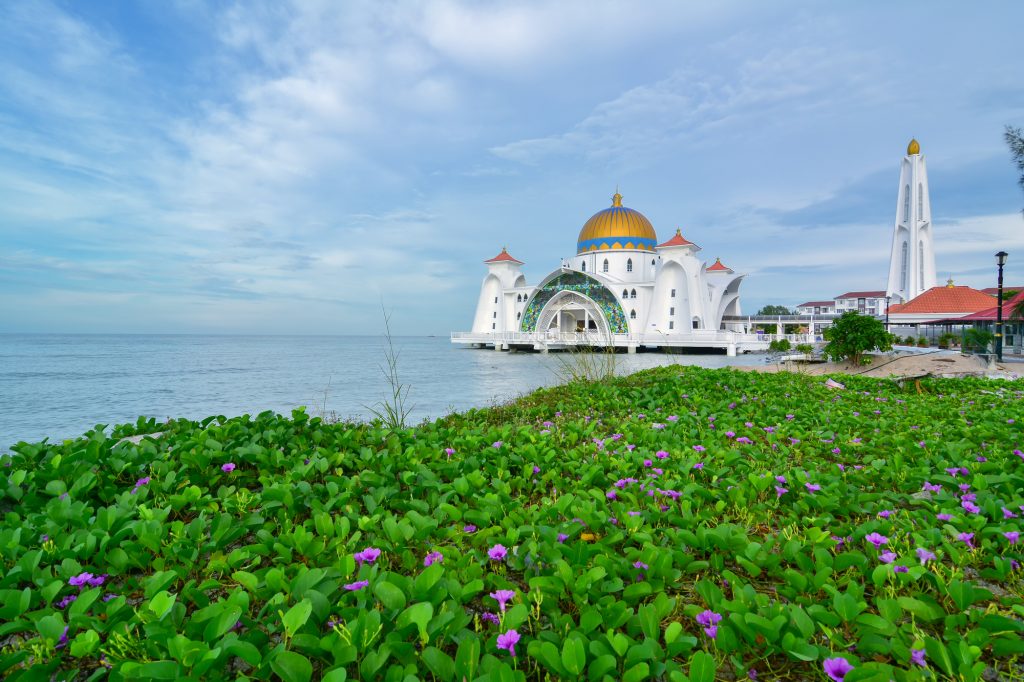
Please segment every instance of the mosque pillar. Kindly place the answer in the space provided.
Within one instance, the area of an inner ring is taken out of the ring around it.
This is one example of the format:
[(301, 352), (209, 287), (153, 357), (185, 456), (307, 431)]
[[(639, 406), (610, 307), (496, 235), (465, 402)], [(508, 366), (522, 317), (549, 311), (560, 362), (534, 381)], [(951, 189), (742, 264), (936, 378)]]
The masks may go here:
[(782, 320), (779, 320), (776, 325), (776, 334), (781, 338), (784, 333), (784, 326), (781, 321)]

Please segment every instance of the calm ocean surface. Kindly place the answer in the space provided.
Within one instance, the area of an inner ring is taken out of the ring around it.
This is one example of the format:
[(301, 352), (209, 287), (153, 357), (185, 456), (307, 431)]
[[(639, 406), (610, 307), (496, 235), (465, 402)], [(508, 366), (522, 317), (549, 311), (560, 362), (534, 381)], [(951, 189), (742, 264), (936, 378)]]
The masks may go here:
[[(325, 408), (341, 417), (365, 418), (389, 389), (380, 370), (386, 344), (382, 336), (360, 337), (153, 335), (38, 335), (0, 334), (0, 453), (19, 441), (61, 440), (78, 436), (96, 425), (134, 422), (138, 416), (203, 418), (212, 415), (255, 414), (268, 409), (287, 414), (296, 406), (307, 405), (314, 414)], [(399, 353), (399, 377), (411, 386), (409, 401), (414, 407), (412, 421), (440, 417), (450, 412), (508, 400), (538, 387), (558, 383), (559, 362), (554, 355), (497, 352), (454, 347), (446, 337), (394, 337)], [(763, 356), (667, 355), (651, 354), (617, 355), (619, 371), (626, 373), (663, 364), (691, 364), (709, 367), (764, 363)]]

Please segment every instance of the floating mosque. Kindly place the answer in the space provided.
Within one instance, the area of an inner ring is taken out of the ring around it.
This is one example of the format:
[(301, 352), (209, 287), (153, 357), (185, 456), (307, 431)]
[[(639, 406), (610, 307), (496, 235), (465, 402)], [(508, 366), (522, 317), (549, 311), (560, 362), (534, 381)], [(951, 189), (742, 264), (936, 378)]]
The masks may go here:
[(577, 238), (576, 256), (563, 262), (536, 285), (529, 285), (520, 268), (524, 265), (503, 248), (498, 255), (484, 262), (488, 270), (483, 280), (471, 332), (453, 332), (452, 342), (496, 349), (561, 350), (572, 346), (615, 347), (631, 352), (674, 348), (713, 349), (731, 354), (763, 349), (765, 341), (756, 335), (744, 333), (743, 323), (734, 321), (741, 314), (739, 289), (744, 276), (716, 259), (711, 265), (699, 256), (701, 248), (677, 232), (661, 244), (651, 222), (641, 212), (623, 205), (621, 193), (615, 192), (610, 207), (597, 212), (585, 222)]

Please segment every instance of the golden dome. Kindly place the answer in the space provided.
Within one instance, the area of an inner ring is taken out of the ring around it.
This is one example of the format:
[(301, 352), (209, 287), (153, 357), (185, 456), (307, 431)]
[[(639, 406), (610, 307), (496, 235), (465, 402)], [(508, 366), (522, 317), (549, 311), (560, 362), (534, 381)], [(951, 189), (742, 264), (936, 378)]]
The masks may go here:
[(912, 139), (908, 146), (907, 151), (907, 155), (916, 155), (920, 154), (920, 145), (916, 139)]
[(636, 250), (653, 251), (657, 243), (656, 233), (650, 221), (641, 213), (622, 205), (622, 196), (617, 191), (613, 197), (612, 206), (593, 215), (585, 224), (579, 233), (578, 242), (578, 254), (593, 251), (616, 250)]

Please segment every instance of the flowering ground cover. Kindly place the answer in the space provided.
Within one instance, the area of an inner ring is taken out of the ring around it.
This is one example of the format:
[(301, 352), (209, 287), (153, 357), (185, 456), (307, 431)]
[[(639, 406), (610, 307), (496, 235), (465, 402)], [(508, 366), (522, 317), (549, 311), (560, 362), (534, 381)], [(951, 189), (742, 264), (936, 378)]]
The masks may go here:
[[(933, 380), (902, 388), (890, 381), (847, 378), (845, 390), (828, 388), (822, 378), (676, 367), (658, 369), (599, 385), (576, 384), (537, 392), (509, 406), (473, 411), (395, 433), (370, 424), (326, 424), (303, 413), (138, 424), (60, 444), (20, 444), (1, 471), (0, 673), (7, 679), (108, 679), (461, 680), (819, 680), (1022, 679), (1024, 608), (1021, 577), (1024, 474), (1020, 392), (1012, 382)], [(158, 430), (161, 438), (118, 442), (126, 434)]]

